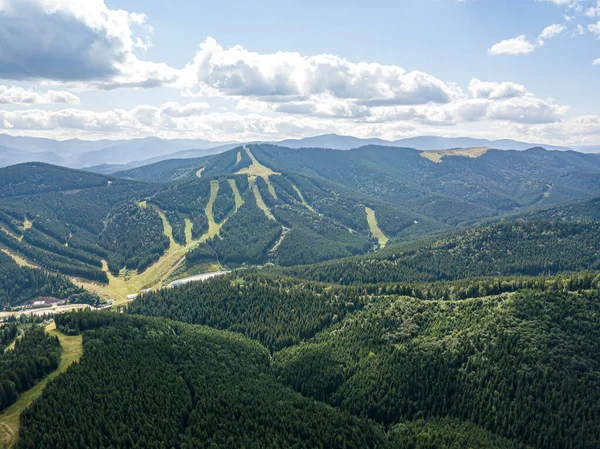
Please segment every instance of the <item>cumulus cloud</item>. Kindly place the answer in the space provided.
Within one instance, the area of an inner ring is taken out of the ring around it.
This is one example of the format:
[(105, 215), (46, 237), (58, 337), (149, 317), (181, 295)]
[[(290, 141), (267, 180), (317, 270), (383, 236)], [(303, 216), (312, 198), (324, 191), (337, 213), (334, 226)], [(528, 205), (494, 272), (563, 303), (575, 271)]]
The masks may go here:
[(71, 82), (77, 81), (110, 86), (121, 83), (132, 86), (139, 85), (157, 85), (175, 80), (177, 72), (166, 65), (139, 60), (135, 54), (137, 50), (148, 48), (151, 44), (148, 35), (151, 30), (146, 24), (146, 15), (109, 9), (102, 0), (1, 0), (0, 8), (0, 78), (16, 80), (35, 80), (40, 79)]
[(201, 44), (199, 51), (192, 62), (183, 71), (180, 86), (187, 95), (208, 95), (247, 96), (282, 101), (304, 99), (314, 96), (328, 96), (333, 98), (351, 100), (366, 106), (387, 105), (407, 105), (431, 103), (449, 103), (456, 95), (456, 89), (431, 75), (417, 71), (406, 72), (402, 67), (363, 62), (354, 63), (334, 55), (326, 54), (314, 56), (304, 56), (298, 53), (284, 52), (262, 54), (249, 51), (240, 46), (225, 49), (211, 37)]
[[(501, 41), (493, 45), (488, 51), (488, 53), (495, 56), (500, 55), (525, 55), (534, 52), (536, 48), (544, 45), (547, 40), (557, 37), (567, 29), (567, 26), (563, 24), (553, 24), (544, 28), (538, 37), (535, 44), (529, 41), (525, 35), (521, 35), (514, 38)], [(568, 21), (572, 20), (571, 16), (567, 20)]]
[(544, 41), (555, 37), (559, 35), (566, 30), (566, 26), (562, 24), (552, 24), (544, 29), (540, 34), (537, 40), (538, 45), (544, 45)]
[(65, 104), (76, 105), (80, 103), (80, 98), (66, 91), (57, 91), (51, 90), (41, 93), (36, 92), (31, 89), (27, 89), (20, 87), (10, 87), (0, 85), (0, 104), (57, 104), (61, 103)]
[(588, 25), (588, 29), (591, 33), (595, 35), (600, 39), (600, 21), (596, 23)]
[(526, 95), (528, 92), (523, 85), (510, 82), (504, 82), (500, 83), (494, 82), (485, 82), (475, 78), (469, 83), (469, 90), (473, 98), (498, 99), (502, 99), (518, 97)]
[(593, 61), (593, 65), (600, 65), (600, 58), (597, 59)]
[(600, 0), (598, 0), (596, 5), (587, 9), (585, 13), (586, 16), (591, 18), (598, 17), (600, 16)]
[(495, 56), (500, 55), (523, 55), (532, 53), (535, 50), (536, 46), (527, 40), (526, 35), (520, 35), (518, 37), (501, 41), (493, 45), (488, 51), (490, 54)]

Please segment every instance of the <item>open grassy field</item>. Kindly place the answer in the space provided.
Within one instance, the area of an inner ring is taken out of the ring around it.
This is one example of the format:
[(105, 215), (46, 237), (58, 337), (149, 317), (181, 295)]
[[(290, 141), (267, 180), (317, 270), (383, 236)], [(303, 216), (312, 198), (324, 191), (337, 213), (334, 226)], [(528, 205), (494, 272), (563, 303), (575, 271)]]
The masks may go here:
[(235, 211), (239, 210), (239, 209), (244, 203), (243, 199), (240, 193), (236, 183), (235, 179), (230, 179), (226, 180), (228, 181), (234, 194), (235, 204)]
[(453, 150), (438, 150), (426, 151), (420, 152), (421, 156), (432, 161), (436, 163), (441, 163), (444, 157), (453, 156), (459, 156), (472, 158), (476, 158), (481, 156), (485, 154), (490, 148), (484, 147), (475, 147), (473, 148), (469, 148)]
[(215, 221), (213, 213), (213, 207), (215, 202), (218, 195), (219, 187), (219, 180), (213, 180), (210, 184), (211, 187), (209, 200), (206, 206), (205, 211), (206, 216), (208, 220), (209, 227), (207, 232), (206, 239), (211, 238), (219, 234), (220, 230), (220, 225)]
[(79, 361), (83, 353), (82, 336), (67, 336), (57, 331), (54, 322), (46, 327), (46, 331), (51, 335), (55, 335), (59, 338), (62, 349), (61, 360), (58, 368), (32, 388), (21, 395), (17, 401), (0, 415), (0, 448), (10, 448), (14, 446), (18, 437), (20, 413), (27, 407), (37, 398), (41, 395), (47, 383), (62, 373), (73, 363)]
[(193, 238), (192, 236), (193, 224), (191, 220), (191, 219), (186, 217), (184, 220), (185, 222), (185, 233), (186, 243), (188, 243), (192, 242)]
[(250, 177), (249, 180), (250, 186), (255, 198), (257, 204), (260, 209), (264, 212), (268, 219), (276, 221), (270, 210), (264, 201), (261, 195), (257, 185), (254, 178)]
[(306, 208), (312, 212), (316, 212), (315, 211), (306, 201), (303, 195), (300, 190), (296, 185), (292, 184), (292, 187), (297, 194), (300, 199), (302, 203)]
[(245, 148), (246, 152), (252, 161), (252, 163), (250, 166), (239, 171), (235, 174), (244, 174), (248, 175), (251, 180), (256, 177), (260, 177), (264, 179), (268, 187), (270, 193), (274, 199), (278, 199), (276, 192), (269, 179), (269, 176), (276, 175), (280, 175), (280, 173), (275, 172), (269, 168), (261, 164), (252, 153), (249, 148)]
[(378, 241), (381, 248), (385, 247), (389, 240), (382, 231), (379, 227), (376, 219), (375, 212), (372, 208), (365, 207), (365, 211), (367, 215), (367, 218), (371, 233)]
[(202, 173), (205, 169), (205, 167), (200, 168), (196, 173), (196, 177), (201, 179)]
[(31, 261), (29, 261), (26, 259), (22, 257), (17, 253), (8, 249), (4, 248), (3, 247), (2, 252), (3, 252), (9, 256), (20, 266), (28, 267), (33, 268), (37, 268), (38, 266)]

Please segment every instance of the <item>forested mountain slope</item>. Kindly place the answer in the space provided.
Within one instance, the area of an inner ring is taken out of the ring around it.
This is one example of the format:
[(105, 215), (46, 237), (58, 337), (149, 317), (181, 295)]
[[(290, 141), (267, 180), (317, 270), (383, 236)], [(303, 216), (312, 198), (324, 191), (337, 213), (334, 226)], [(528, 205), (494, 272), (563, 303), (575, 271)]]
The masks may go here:
[(521, 275), (542, 275), (600, 269), (600, 222), (594, 221), (567, 222), (537, 221), (533, 220), (502, 223), (489, 226), (476, 227), (408, 245), (392, 246), (373, 255), (345, 259), (318, 264), (283, 269), (281, 273), (319, 281), (347, 284), (390, 282), (437, 281), (463, 279), (482, 276)]
[[(362, 193), (373, 199), (395, 204), (436, 221), (452, 225), (470, 223), (485, 218), (529, 208), (588, 198), (600, 194), (600, 155), (553, 151), (537, 148), (521, 151), (505, 151), (482, 148), (454, 151), (420, 151), (408, 148), (369, 146), (347, 151), (310, 148), (294, 149), (264, 144), (249, 146), (254, 157), (271, 170), (279, 172), (298, 173), (327, 180)], [(122, 173), (123, 177), (145, 180), (160, 172), (160, 180), (179, 179), (193, 176), (200, 169), (204, 176), (215, 174), (230, 174), (253, 163), (241, 147), (222, 154), (192, 161), (185, 167), (183, 161), (172, 161), (139, 168), (135, 171)]]
[[(273, 352), (278, 379), (302, 393), (364, 419), (368, 418), (389, 427), (388, 438), (400, 448), (412, 441), (415, 447), (455, 448), (456, 438), (471, 447), (574, 448), (594, 448), (600, 437), (597, 384), (600, 329), (598, 322), (600, 276), (592, 274), (545, 278), (493, 278), (438, 284), (335, 286), (267, 276), (260, 274), (227, 277), (145, 296), (134, 301), (128, 312), (168, 318), (239, 332), (262, 342)], [(468, 445), (478, 434), (487, 444)]]
[[(175, 269), (182, 273), (198, 264), (234, 266), (272, 262), (284, 265), (315, 262), (365, 253), (386, 244), (389, 238), (403, 239), (441, 229), (444, 225), (402, 208), (375, 200), (338, 184), (290, 173), (274, 172), (257, 160), (249, 149), (225, 154), (225, 159), (214, 160), (210, 167), (211, 177), (198, 168), (191, 179), (166, 184), (134, 182), (42, 164), (25, 164), (0, 170), (4, 183), (0, 192), (0, 244), (43, 268), (74, 277), (105, 283), (118, 276), (125, 280), (138, 275), (139, 289), (150, 287), (168, 277)], [(151, 269), (152, 273), (142, 279), (139, 275)]]
[(0, 311), (8, 306), (17, 306), (29, 300), (39, 297), (50, 297), (58, 299), (68, 299), (73, 303), (81, 303), (94, 304), (100, 299), (82, 288), (76, 286), (68, 279), (60, 275), (52, 274), (42, 269), (20, 266), (8, 255), (0, 250)]
[(258, 344), (233, 334), (162, 320), (153, 320), (106, 314), (68, 314), (57, 319), (58, 327), (64, 330), (84, 330), (84, 354), (80, 362), (48, 386), (42, 397), (22, 415), (21, 437), (18, 447), (65, 448), (113, 447), (118, 448), (194, 448), (235, 447), (262, 448), (290, 447), (311, 449), (316, 447), (341, 448), (384, 448), (386, 442), (382, 429), (366, 420), (361, 420), (328, 406), (303, 397), (277, 382), (270, 366), (268, 352)]
[(582, 292), (538, 292), (525, 290), (514, 294), (460, 301), (423, 301), (398, 297), (381, 298), (359, 313), (316, 336), (313, 341), (283, 351), (276, 356), (280, 367), (280, 379), (304, 394), (330, 403), (348, 412), (389, 424), (404, 420), (450, 417), (475, 423), (493, 433), (538, 449), (595, 448), (600, 440), (598, 383), (599, 375), (598, 345), (600, 329), (598, 322), (600, 298), (596, 285), (594, 290)]
[[(373, 250), (432, 233), (448, 232), (459, 225), (500, 216), (536, 209), (536, 220), (551, 219), (540, 207), (560, 201), (587, 198), (600, 191), (600, 159), (593, 155), (537, 149), (520, 152), (486, 150), (429, 152), (387, 147), (367, 147), (344, 152), (320, 149), (293, 150), (269, 145), (251, 145), (185, 164), (180, 161), (169, 161), (139, 169), (139, 174), (169, 183), (150, 183), (114, 178), (37, 163), (0, 169), (0, 244), (43, 268), (97, 283), (120, 283), (120, 297), (202, 269), (273, 263), (283, 266), (310, 264), (364, 254)], [(316, 278), (328, 281), (370, 282), (402, 276), (423, 281), (502, 273), (545, 274), (594, 266), (593, 256), (566, 263), (528, 258), (532, 248), (521, 248), (520, 259), (503, 263), (503, 255), (492, 254), (493, 261), (475, 257), (469, 262), (463, 259), (451, 271), (436, 269), (436, 258), (455, 256), (438, 249), (436, 254), (414, 259), (412, 268), (396, 268), (408, 264), (394, 259), (392, 264), (362, 264), (347, 278), (337, 268), (347, 263), (325, 265)], [(529, 229), (499, 236), (499, 240), (533, 238), (543, 230)], [(571, 235), (572, 251), (579, 251), (575, 228), (555, 231)], [(581, 214), (586, 205), (573, 205), (564, 214)], [(477, 250), (482, 242), (474, 241), (465, 245), (465, 251)], [(297, 274), (314, 278), (312, 274), (299, 270)], [(583, 218), (592, 219), (597, 216), (590, 212)]]

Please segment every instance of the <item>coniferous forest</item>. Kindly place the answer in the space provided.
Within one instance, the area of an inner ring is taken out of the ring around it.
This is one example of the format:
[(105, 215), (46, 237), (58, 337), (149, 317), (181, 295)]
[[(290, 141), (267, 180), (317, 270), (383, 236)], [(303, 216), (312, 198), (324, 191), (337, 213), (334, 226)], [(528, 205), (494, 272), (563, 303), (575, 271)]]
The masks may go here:
[[(118, 178), (36, 164), (5, 168), (0, 183), (0, 305), (7, 311), (44, 297), (97, 305), (102, 292), (141, 278), (135, 290), (150, 288), (131, 301), (116, 289), (114, 309), (65, 312), (53, 315), (60, 341), (31, 322), (48, 318), (8, 318), (0, 329), (0, 410), (24, 405), (12, 447), (24, 449), (153, 448), (176, 449), (208, 448), (546, 449), (595, 449), (600, 447), (600, 230), (594, 158), (528, 152), (506, 155), (491, 151), (480, 157), (432, 162), (413, 149), (397, 155), (392, 149), (337, 151), (310, 149), (293, 151), (269, 145), (251, 145), (214, 156), (132, 170)], [(71, 355), (77, 343), (78, 360), (45, 386), (39, 398), (29, 403), (26, 394)], [(229, 272), (207, 280), (169, 287), (172, 280), (203, 272), (205, 266)], [(460, 180), (447, 185), (431, 181), (425, 197), (415, 191), (424, 176)]]

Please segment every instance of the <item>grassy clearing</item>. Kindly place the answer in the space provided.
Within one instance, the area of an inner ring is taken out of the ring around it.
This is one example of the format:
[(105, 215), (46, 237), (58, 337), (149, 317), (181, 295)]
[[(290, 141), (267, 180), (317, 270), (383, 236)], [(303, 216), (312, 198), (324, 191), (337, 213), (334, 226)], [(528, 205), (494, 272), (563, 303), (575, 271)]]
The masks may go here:
[(205, 169), (205, 167), (200, 168), (196, 173), (196, 177), (201, 179), (202, 173)]
[(256, 178), (249, 178), (250, 187), (255, 197), (256, 202), (258, 207), (264, 212), (268, 219), (276, 221), (270, 210), (264, 201), (261, 195), (257, 185), (255, 181)]
[(156, 210), (160, 217), (163, 223), (164, 229), (164, 234), (168, 237), (169, 237), (171, 247), (175, 246), (176, 247), (182, 247), (174, 240), (172, 227), (163, 211), (156, 207), (153, 208)]
[(62, 373), (73, 363), (79, 361), (83, 353), (82, 336), (67, 336), (57, 331), (54, 322), (46, 327), (46, 331), (51, 335), (57, 336), (63, 349), (61, 356), (61, 360), (58, 368), (32, 388), (21, 395), (17, 401), (3, 413), (0, 416), (0, 447), (7, 448), (13, 447), (17, 440), (18, 436), (20, 413), (27, 407), (37, 398), (41, 395), (47, 383)]
[(184, 219), (185, 223), (185, 233), (186, 243), (188, 243), (192, 242), (193, 238), (192, 236), (193, 224), (190, 218), (186, 218)]
[(238, 152), (236, 158), (236, 165), (237, 165), (241, 162), (242, 158), (242, 156), (241, 152)]
[(292, 184), (292, 186), (295, 191), (300, 199), (302, 203), (306, 208), (312, 212), (315, 212), (315, 210), (307, 203), (300, 190), (296, 185)]
[(365, 211), (367, 215), (367, 218), (371, 233), (378, 241), (380, 247), (383, 248), (385, 247), (389, 240), (378, 226), (374, 210), (365, 206)]
[(270, 254), (274, 255), (279, 247), (282, 243), (287, 235), (291, 230), (291, 229), (284, 226), (282, 226), (282, 232), (280, 237), (273, 247), (269, 250), (269, 254)]
[(25, 219), (23, 223), (23, 229), (26, 230), (31, 228), (33, 224), (33, 223), (26, 218)]
[(200, 263), (189, 268), (187, 268), (185, 264), (181, 264), (163, 283), (167, 285), (172, 282), (182, 278), (208, 273), (222, 271), (223, 267), (219, 263), (215, 262), (211, 262), (209, 263)]
[(235, 211), (239, 210), (239, 209), (244, 203), (243, 199), (237, 187), (237, 185), (235, 179), (230, 179), (226, 180), (228, 181), (234, 194), (235, 204)]
[(451, 156), (459, 156), (472, 158), (476, 158), (481, 156), (485, 154), (490, 148), (484, 147), (473, 147), (475, 148), (470, 148), (451, 150), (443, 150), (423, 151), (419, 154), (423, 157), (432, 161), (436, 163), (441, 163), (444, 157)]
[(261, 164), (255, 157), (251, 152), (249, 148), (245, 148), (246, 152), (252, 161), (252, 163), (250, 166), (239, 171), (235, 174), (244, 174), (248, 175), (250, 179), (260, 177), (264, 179), (268, 187), (268, 189), (273, 198), (277, 200), (278, 198), (275, 190), (271, 183), (270, 184), (269, 176), (276, 175), (280, 175), (280, 173), (275, 172), (269, 168)]
[(39, 266), (29, 261), (21, 256), (17, 253), (8, 249), (3, 248), (2, 251), (4, 253), (11, 257), (19, 266), (26, 267), (35, 268), (39, 268)]
[(202, 238), (206, 240), (215, 236), (219, 235), (220, 229), (221, 226), (215, 221), (213, 213), (213, 206), (215, 202), (218, 195), (219, 187), (219, 180), (213, 180), (210, 184), (211, 188), (209, 200), (206, 206), (205, 211), (209, 226), (207, 233)]

